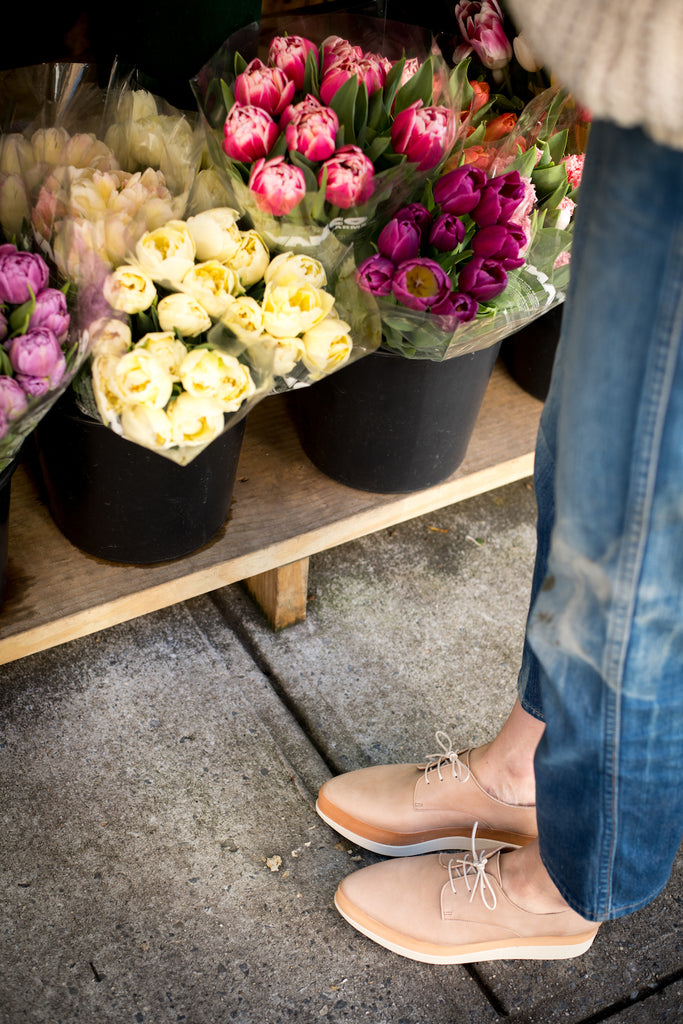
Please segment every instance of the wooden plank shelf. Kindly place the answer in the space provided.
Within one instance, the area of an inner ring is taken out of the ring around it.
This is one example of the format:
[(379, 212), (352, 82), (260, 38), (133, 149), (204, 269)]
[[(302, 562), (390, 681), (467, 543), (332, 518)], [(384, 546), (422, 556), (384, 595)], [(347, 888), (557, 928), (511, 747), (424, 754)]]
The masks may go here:
[(358, 491), (333, 482), (314, 467), (304, 455), (289, 416), (284, 395), (265, 399), (249, 414), (230, 515), (219, 535), (203, 548), (182, 559), (145, 567), (115, 564), (84, 554), (65, 539), (56, 527), (26, 466), (20, 465), (14, 475), (11, 491), (7, 596), (0, 612), (0, 665), (153, 611), (243, 580), (276, 628), (304, 618), (308, 558), (323, 550), (531, 475), (535, 438), (542, 404), (525, 393), (498, 363), (490, 381), (464, 463), (452, 477), (433, 488), (408, 494), (386, 495)]

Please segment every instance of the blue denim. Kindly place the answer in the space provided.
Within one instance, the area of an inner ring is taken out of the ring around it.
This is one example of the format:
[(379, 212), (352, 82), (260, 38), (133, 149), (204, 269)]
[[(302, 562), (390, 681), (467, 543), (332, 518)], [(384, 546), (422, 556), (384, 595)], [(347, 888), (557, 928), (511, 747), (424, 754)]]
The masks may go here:
[(519, 686), (521, 706), (547, 724), (535, 758), (540, 853), (547, 870), (570, 906), (592, 921), (606, 920), (630, 913), (649, 903), (666, 884), (683, 834), (683, 303), (683, 154), (655, 144), (644, 133), (598, 122), (592, 126), (577, 213), (569, 287), (550, 392), (542, 414), (536, 451), (535, 483), (538, 506), (538, 547)]

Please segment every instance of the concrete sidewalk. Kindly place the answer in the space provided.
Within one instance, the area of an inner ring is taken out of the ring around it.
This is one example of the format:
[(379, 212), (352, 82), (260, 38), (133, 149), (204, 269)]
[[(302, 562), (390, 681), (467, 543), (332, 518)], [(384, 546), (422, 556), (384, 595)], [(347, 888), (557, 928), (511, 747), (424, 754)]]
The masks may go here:
[(376, 858), (340, 840), (314, 813), (316, 789), (332, 773), (383, 761), (420, 760), (435, 749), (434, 732), (443, 728), (459, 746), (492, 738), (513, 701), (533, 559), (535, 509), (531, 485), (525, 481), (322, 554), (312, 559), (308, 620), (279, 634), (272, 632), (239, 585), (0, 668), (0, 1024), (172, 1024), (269, 1024), (338, 1021), (379, 1024), (487, 1024), (504, 1020), (532, 1024), (683, 1022), (683, 876), (680, 859), (666, 893), (635, 917), (604, 926), (589, 953), (575, 960), (436, 968), (399, 958), (360, 936), (338, 916), (331, 899), (342, 876)]

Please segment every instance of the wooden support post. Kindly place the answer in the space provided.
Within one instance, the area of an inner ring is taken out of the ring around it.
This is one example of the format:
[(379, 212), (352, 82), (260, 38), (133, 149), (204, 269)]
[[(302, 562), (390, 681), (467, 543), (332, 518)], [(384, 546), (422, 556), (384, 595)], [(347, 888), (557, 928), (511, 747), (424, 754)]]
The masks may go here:
[(305, 620), (306, 614), (309, 558), (304, 558), (299, 560), (245, 579), (244, 584), (267, 618), (273, 628), (280, 629)]

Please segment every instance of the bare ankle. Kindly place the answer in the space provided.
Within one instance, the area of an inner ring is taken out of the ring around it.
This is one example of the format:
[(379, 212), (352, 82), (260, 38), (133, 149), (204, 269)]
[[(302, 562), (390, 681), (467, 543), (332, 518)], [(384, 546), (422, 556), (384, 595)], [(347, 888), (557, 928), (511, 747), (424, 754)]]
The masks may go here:
[(493, 744), (488, 744), (473, 750), (470, 755), (470, 766), (480, 786), (491, 796), (506, 803), (521, 806), (533, 806), (535, 802), (535, 782), (532, 762), (528, 767), (510, 760), (501, 759), (495, 750), (491, 750)]

